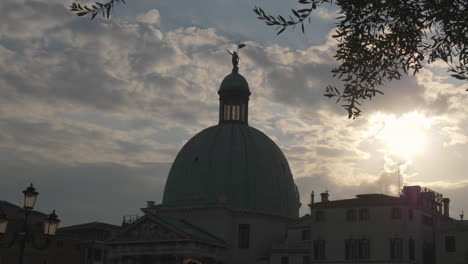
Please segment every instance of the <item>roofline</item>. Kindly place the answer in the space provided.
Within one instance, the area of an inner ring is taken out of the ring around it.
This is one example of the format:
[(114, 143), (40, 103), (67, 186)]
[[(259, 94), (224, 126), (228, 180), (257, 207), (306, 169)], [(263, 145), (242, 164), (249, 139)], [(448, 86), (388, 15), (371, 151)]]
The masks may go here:
[(265, 216), (271, 217), (272, 216), (280, 218), (284, 218), (286, 220), (296, 220), (300, 218), (286, 216), (278, 214), (273, 214), (269, 212), (253, 210), (245, 209), (241, 209), (232, 207), (226, 204), (222, 204), (218, 203), (216, 204), (212, 204), (198, 205), (167, 205), (159, 204), (154, 206), (150, 208), (140, 208), (145, 214), (152, 209), (157, 210), (168, 211), (184, 209), (188, 210), (205, 209), (216, 208), (221, 209), (225, 209), (233, 213), (250, 213)]
[(359, 194), (354, 198), (328, 201), (311, 204), (307, 205), (312, 209), (319, 208), (323, 209), (330, 208), (345, 208), (368, 207), (396, 206), (401, 206), (408, 205), (406, 200), (401, 197), (397, 196), (392, 196), (384, 194)]
[(78, 229), (86, 226), (97, 225), (102, 225), (102, 227), (106, 227), (109, 229), (113, 229), (117, 230), (118, 229), (122, 229), (122, 227), (120, 226), (106, 223), (95, 221), (96, 222), (92, 222), (75, 225), (67, 226), (59, 228), (58, 231), (64, 231)]
[[(153, 243), (157, 243), (170, 242), (175, 240), (159, 241), (114, 241), (118, 236), (122, 234), (131, 228), (138, 223), (142, 221), (147, 218), (157, 222), (163, 222), (163, 225), (169, 226), (172, 231), (181, 235), (185, 237), (184, 239), (180, 239), (176, 241), (194, 241), (216, 246), (227, 248), (227, 246), (224, 241), (203, 230), (200, 230), (219, 240), (225, 243), (217, 243), (196, 239), (190, 234), (180, 229), (169, 223), (160, 217), (150, 213), (148, 213), (143, 216), (139, 218), (134, 222), (125, 227), (119, 232), (113, 236), (106, 240), (106, 244), (124, 244)], [(200, 229), (199, 226), (195, 228)], [(193, 226), (192, 224), (189, 225)]]
[(105, 242), (105, 244), (110, 245), (129, 244), (145, 244), (164, 243), (183, 242), (197, 242), (206, 244), (223, 248), (227, 249), (228, 247), (227, 245), (223, 244), (212, 243), (202, 240), (195, 239), (191, 238), (187, 238), (183, 239), (169, 240), (149, 241), (151, 240), (143, 241), (109, 241)]
[[(14, 207), (16, 209), (25, 210), (24, 208), (20, 206), (4, 200), (0, 200), (0, 207), (4, 206), (5, 207)], [(35, 210), (30, 210), (30, 213), (37, 215), (43, 216), (47, 217), (48, 215), (48, 214)], [(6, 212), (5, 213), (6, 215)]]

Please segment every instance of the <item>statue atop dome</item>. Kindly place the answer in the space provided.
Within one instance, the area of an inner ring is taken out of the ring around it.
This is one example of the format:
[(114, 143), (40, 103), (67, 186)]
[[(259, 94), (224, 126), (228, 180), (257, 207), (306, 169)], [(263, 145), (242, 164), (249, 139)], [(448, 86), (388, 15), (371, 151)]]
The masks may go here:
[(239, 68), (238, 67), (239, 59), (238, 55), (236, 51), (234, 51), (231, 53), (228, 49), (228, 53), (232, 55), (232, 61), (233, 67), (233, 71), (237, 72)]
[(247, 45), (243, 43), (239, 43), (241, 44), (238, 44), (237, 51), (234, 51), (232, 52), (228, 50), (228, 52), (232, 57), (233, 70), (231, 71), (238, 72), (239, 69), (238, 65), (239, 61), (239, 57), (237, 52), (242, 48), (246, 46)]

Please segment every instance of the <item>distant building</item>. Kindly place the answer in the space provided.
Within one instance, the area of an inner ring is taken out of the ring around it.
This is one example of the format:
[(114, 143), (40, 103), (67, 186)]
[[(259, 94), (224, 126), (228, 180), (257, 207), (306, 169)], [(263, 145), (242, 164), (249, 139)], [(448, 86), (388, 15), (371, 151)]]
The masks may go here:
[(451, 218), (445, 217), (441, 219), (436, 233), (437, 247), (436, 253), (437, 259), (437, 263), (444, 264), (464, 264), (468, 263), (468, 221), (464, 220), (456, 220)]
[(50, 256), (48, 260), (50, 264), (110, 264), (112, 263), (107, 261), (109, 248), (105, 241), (109, 239), (120, 231), (122, 227), (114, 225), (98, 222), (94, 222), (83, 224), (70, 226), (59, 228), (53, 244), (48, 251)]
[[(29, 264), (112, 264), (107, 261), (108, 246), (104, 242), (120, 231), (122, 227), (113, 225), (97, 222), (59, 228), (54, 238), (52, 238), (48, 244), (43, 234), (44, 230), (44, 223), (47, 217), (46, 214), (33, 210), (28, 217), (28, 232), (33, 239), (28, 239), (25, 248), (23, 262)], [(0, 201), (0, 208), (6, 215), (9, 221), (6, 233), (0, 241), (0, 264), (18, 264), (19, 256), (20, 237), (17, 233), (23, 231), (24, 217), (24, 208), (5, 201)], [(36, 246), (44, 249), (37, 249), (33, 246)]]
[(400, 197), (391, 196), (380, 194), (368, 194), (358, 195), (353, 199), (330, 201), (328, 193), (322, 193), (320, 202), (314, 203), (313, 193), (311, 196), (310, 213), (288, 226), (286, 239), (281, 243), (273, 246), (270, 260), (270, 264), (307, 263), (407, 263), (428, 264), (435, 263), (436, 257), (436, 246), (442, 243), (435, 238), (440, 219), (448, 219), (449, 200), (437, 192), (417, 186), (405, 186)]

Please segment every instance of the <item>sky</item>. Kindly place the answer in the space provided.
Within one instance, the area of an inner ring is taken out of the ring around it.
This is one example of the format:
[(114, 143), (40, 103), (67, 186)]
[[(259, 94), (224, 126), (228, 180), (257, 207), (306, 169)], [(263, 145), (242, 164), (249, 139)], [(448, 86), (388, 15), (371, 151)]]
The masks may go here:
[(357, 194), (372, 193), (397, 194), (398, 166), (403, 184), (428, 187), (451, 199), (451, 215), (457, 219), (462, 210), (468, 211), (468, 104), (467, 83), (450, 78), (445, 64), (439, 62), (428, 65), (415, 76), (409, 76), (382, 86), (384, 94), (364, 103), (362, 117), (348, 120), (346, 111), (323, 95), (326, 85), (342, 85), (329, 71), (338, 64), (333, 57), (337, 45), (332, 37), (336, 11), (332, 5), (319, 8), (304, 33), (287, 31), (277, 37), (273, 29), (258, 21), (251, 8), (258, 5), (274, 13), (289, 14), (290, 9), (297, 6), (295, 1), (231, 0), (164, 1), (128, 0), (126, 5), (118, 6), (110, 20), (77, 17), (66, 9), (72, 2), (60, 0), (1, 0), (0, 8), (0, 199), (21, 205), (23, 198), (21, 192), (32, 182), (39, 193), (36, 209), (48, 213), (55, 209), (64, 226), (95, 221), (120, 224), (124, 215), (142, 214), (141, 210), (149, 199), (160, 203), (169, 169), (179, 150), (194, 134), (218, 122), (218, 89), (222, 80), (231, 70), (231, 59), (226, 50), (233, 50), (240, 41), (248, 45), (240, 51), (240, 73), (248, 80), (252, 94), (250, 98), (249, 123), (271, 137), (282, 149), (288, 160), (301, 196), (301, 215), (307, 213), (310, 192), (320, 193), (329, 190), (331, 200), (351, 198)]

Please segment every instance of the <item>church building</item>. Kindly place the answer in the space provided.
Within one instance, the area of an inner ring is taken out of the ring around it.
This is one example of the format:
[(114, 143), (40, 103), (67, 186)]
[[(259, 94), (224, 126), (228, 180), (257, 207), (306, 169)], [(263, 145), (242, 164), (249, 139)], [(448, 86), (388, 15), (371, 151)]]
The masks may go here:
[(157, 205), (149, 201), (147, 207), (142, 209), (145, 215), (126, 227), (116, 236), (108, 242), (111, 248), (109, 257), (110, 263), (120, 264), (173, 263), (182, 263), (189, 259), (207, 264), (224, 263), (268, 263), (271, 245), (284, 240), (288, 223), (298, 220), (300, 204), (298, 191), (293, 179), (288, 162), (281, 150), (267, 135), (249, 125), (249, 98), (251, 94), (248, 83), (244, 77), (239, 74), (237, 64), (238, 60), (237, 53), (233, 53), (233, 71), (223, 79), (219, 89), (219, 123), (200, 132), (188, 141), (179, 152), (170, 170), (165, 187), (162, 203)]

